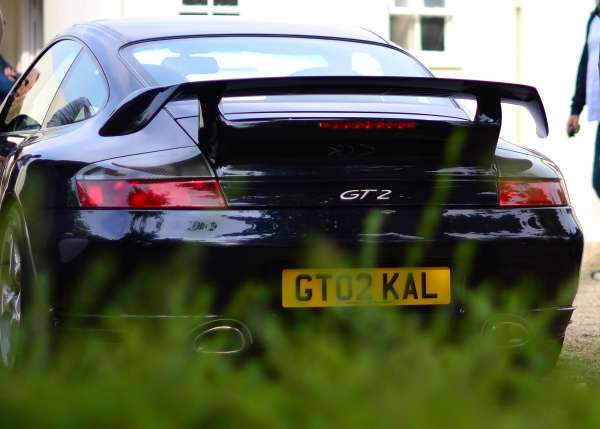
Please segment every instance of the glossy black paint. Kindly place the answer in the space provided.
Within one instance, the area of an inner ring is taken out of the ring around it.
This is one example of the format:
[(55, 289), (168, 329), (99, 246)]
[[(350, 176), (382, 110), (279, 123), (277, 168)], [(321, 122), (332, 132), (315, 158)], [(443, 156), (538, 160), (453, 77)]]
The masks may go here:
[[(278, 289), (282, 269), (303, 267), (316, 235), (332, 242), (350, 261), (358, 261), (364, 246), (377, 245), (378, 258), (371, 263), (375, 266), (403, 266), (410, 262), (411, 249), (424, 248), (424, 264), (432, 266), (451, 266), (455, 271), (453, 280), (454, 306), (459, 306), (471, 289), (483, 284), (494, 284), (500, 293), (531, 279), (538, 307), (569, 307), (574, 297), (577, 283), (571, 263), (557, 263), (563, 260), (574, 261), (581, 257), (581, 233), (570, 208), (558, 209), (525, 209), (517, 210), (490, 208), (440, 209), (440, 224), (432, 231), (420, 232), (423, 210), (416, 208), (377, 210), (364, 208), (334, 209), (292, 209), (160, 212), (152, 211), (58, 211), (51, 239), (53, 257), (50, 263), (60, 269), (60, 278), (72, 280), (63, 283), (54, 300), (60, 303), (75, 290), (84, 287), (87, 273), (83, 268), (100, 255), (115, 254), (115, 243), (122, 247), (117, 255), (131, 255), (126, 259), (107, 259), (124, 278), (130, 273), (132, 261), (162, 261), (177, 250), (196, 251), (198, 256), (199, 285), (213, 284), (217, 295), (225, 302), (234, 293), (239, 285), (256, 279), (263, 287)], [(457, 247), (466, 241), (475, 246), (476, 254), (470, 271), (459, 270), (454, 259)], [(381, 229), (374, 233), (365, 232), (363, 226), (370, 216), (381, 217)], [(103, 297), (120, 294), (119, 282), (107, 283)], [(327, 260), (321, 260), (314, 268), (330, 268)], [(47, 229), (47, 220), (40, 219), (39, 229)], [(499, 260), (511, 268), (498, 270)]]
[[(315, 235), (326, 238), (356, 262), (365, 244), (377, 244), (379, 251), (373, 266), (408, 264), (412, 248), (423, 246), (424, 264), (446, 265), (455, 268), (455, 248), (466, 241), (478, 249), (471, 273), (456, 272), (455, 308), (470, 289), (491, 280), (501, 290), (517, 285), (523, 279), (536, 279), (537, 307), (570, 307), (575, 293), (584, 240), (572, 208), (502, 209), (498, 207), (497, 178), (561, 179), (559, 168), (541, 155), (500, 140), (491, 142), (493, 157), (489, 163), (473, 162), (465, 155), (449, 166), (437, 159), (425, 162), (419, 149), (411, 157), (395, 151), (370, 152), (365, 159), (352, 141), (337, 142), (350, 147), (337, 158), (297, 146), (284, 159), (266, 149), (258, 159), (251, 151), (236, 150), (236, 140), (220, 158), (203, 153), (196, 106), (181, 101), (167, 105), (141, 130), (127, 135), (101, 136), (99, 132), (131, 94), (144, 92), (145, 84), (125, 63), (118, 52), (121, 47), (138, 39), (195, 35), (262, 35), (285, 34), (303, 37), (350, 39), (386, 45), (384, 40), (364, 30), (344, 31), (337, 29), (237, 23), (232, 31), (228, 20), (207, 21), (201, 29), (195, 20), (186, 19), (172, 23), (148, 21), (98, 23), (75, 26), (57, 39), (76, 39), (94, 54), (107, 77), (110, 95), (106, 106), (91, 120), (50, 130), (0, 134), (1, 177), (0, 194), (2, 211), (13, 204), (22, 209), (31, 257), (38, 273), (46, 273), (54, 285), (52, 306), (67, 313), (70, 294), (85, 287), (87, 270), (96, 258), (113, 255), (117, 276), (103, 286), (106, 290), (91, 313), (116, 294), (137, 266), (162, 260), (185, 247), (199, 252), (198, 272), (216, 285), (215, 292), (225, 300), (246, 279), (262, 280), (276, 288), (283, 268), (301, 267)], [(218, 177), (231, 208), (218, 211), (161, 210), (80, 210), (75, 184), (76, 178), (109, 176), (165, 178)], [(224, 100), (219, 107), (223, 120), (238, 137), (258, 119), (266, 128), (300, 117), (317, 120), (332, 117), (332, 108), (317, 102), (304, 112), (290, 109), (294, 101), (287, 99), (259, 108)], [(440, 121), (460, 126), (468, 121), (468, 115), (456, 106), (430, 108), (405, 106), (400, 111), (388, 105), (357, 109), (349, 103), (337, 110), (336, 118), (404, 118), (427, 122)], [(344, 190), (365, 188), (392, 189), (397, 199), (385, 203), (340, 201), (339, 194)], [(439, 219), (433, 230), (422, 229), (424, 205), (432, 202)], [(373, 216), (380, 218), (381, 229), (365, 233), (365, 223)], [(315, 141), (315, 129), (308, 136)]]

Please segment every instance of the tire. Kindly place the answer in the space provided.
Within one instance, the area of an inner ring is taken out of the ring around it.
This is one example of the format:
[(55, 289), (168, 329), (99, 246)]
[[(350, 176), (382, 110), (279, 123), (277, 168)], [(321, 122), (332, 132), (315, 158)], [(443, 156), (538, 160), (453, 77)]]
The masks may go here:
[(27, 257), (23, 222), (19, 211), (14, 207), (10, 207), (0, 221), (0, 365), (10, 369), (14, 367), (17, 360), (17, 356), (23, 333), (23, 293), (26, 289), (26, 285), (29, 278), (28, 274), (29, 266)]

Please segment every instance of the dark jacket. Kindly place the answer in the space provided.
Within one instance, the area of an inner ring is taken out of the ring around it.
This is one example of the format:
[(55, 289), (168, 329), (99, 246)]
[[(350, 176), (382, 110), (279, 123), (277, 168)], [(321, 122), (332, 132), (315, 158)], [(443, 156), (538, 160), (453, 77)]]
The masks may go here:
[(4, 75), (4, 69), (7, 67), (11, 67), (11, 65), (6, 61), (2, 55), (0, 55), (0, 103), (4, 99), (11, 89), (14, 83), (15, 82)]
[(589, 34), (592, 22), (596, 15), (600, 13), (598, 10), (594, 10), (591, 15), (587, 25), (586, 37), (583, 51), (579, 65), (577, 77), (575, 93), (572, 100), (571, 113), (573, 115), (580, 115), (586, 103), (587, 80), (588, 58), (588, 42)]

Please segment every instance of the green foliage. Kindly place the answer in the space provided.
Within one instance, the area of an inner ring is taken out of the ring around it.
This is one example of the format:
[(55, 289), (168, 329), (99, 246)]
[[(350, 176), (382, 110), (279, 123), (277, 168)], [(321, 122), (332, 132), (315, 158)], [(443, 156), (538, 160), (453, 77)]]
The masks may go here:
[[(286, 321), (271, 316), (270, 306), (278, 294), (266, 293), (264, 285), (248, 283), (229, 306), (226, 313), (253, 326), (254, 353), (230, 358), (192, 352), (190, 333), (201, 321), (194, 319), (144, 321), (110, 316), (92, 332), (62, 331), (60, 344), (46, 343), (46, 336), (36, 336), (35, 353), (23, 356), (17, 369), (0, 373), (0, 419), (2, 427), (105, 428), (243, 427), (248, 428), (393, 428), (458, 427), (462, 428), (563, 427), (597, 427), (600, 423), (600, 387), (595, 379), (587, 378), (585, 385), (577, 369), (568, 365), (548, 373), (548, 359), (537, 339), (518, 353), (479, 333), (482, 324), (500, 311), (520, 312), (518, 299), (508, 299), (501, 310), (483, 291), (467, 302), (470, 318), (456, 325), (453, 316), (443, 309), (427, 317), (397, 309), (363, 308), (294, 312)], [(131, 290), (143, 291), (142, 286), (170, 290), (169, 312), (173, 314), (205, 314), (211, 299), (205, 294), (189, 295), (196, 280), (187, 275), (175, 280), (152, 268), (136, 277)], [(545, 320), (526, 319), (536, 338), (545, 338)], [(118, 303), (105, 311), (107, 316), (119, 314)], [(124, 303), (132, 302), (130, 290), (123, 293)], [(40, 348), (50, 350), (45, 359), (40, 359)], [(163, 265), (163, 273), (174, 271)], [(470, 249), (460, 250), (468, 257)]]

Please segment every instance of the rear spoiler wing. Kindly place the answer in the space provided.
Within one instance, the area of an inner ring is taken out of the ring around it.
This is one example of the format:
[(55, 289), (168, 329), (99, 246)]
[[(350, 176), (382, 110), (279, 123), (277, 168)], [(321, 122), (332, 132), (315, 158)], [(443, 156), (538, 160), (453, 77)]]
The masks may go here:
[(209, 135), (219, 116), (218, 107), (223, 97), (291, 95), (367, 95), (448, 97), (462, 99), (474, 99), (477, 103), (477, 111), (473, 123), (501, 126), (502, 118), (501, 103), (507, 103), (521, 106), (527, 109), (535, 121), (539, 138), (546, 138), (549, 133), (548, 121), (543, 103), (537, 90), (533, 87), (523, 85), (470, 80), (402, 77), (285, 77), (188, 82), (171, 86), (146, 88), (133, 93), (124, 100), (110, 116), (100, 130), (100, 135), (107, 137), (127, 135), (144, 129), (168, 103), (177, 100), (198, 98), (201, 110), (201, 120), (200, 125)]

